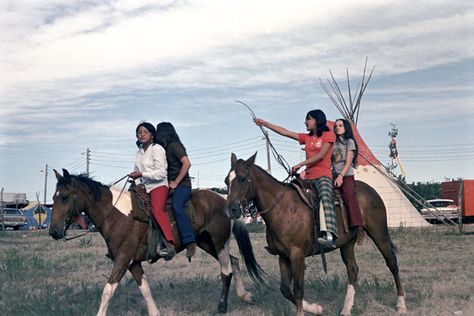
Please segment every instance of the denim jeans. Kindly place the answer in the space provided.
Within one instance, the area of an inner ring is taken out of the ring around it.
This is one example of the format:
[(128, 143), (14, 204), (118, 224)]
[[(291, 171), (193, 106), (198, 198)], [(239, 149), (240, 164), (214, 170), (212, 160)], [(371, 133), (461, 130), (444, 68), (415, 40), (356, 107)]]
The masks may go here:
[(175, 188), (174, 193), (172, 197), (172, 207), (173, 213), (178, 229), (182, 244), (184, 246), (192, 242), (195, 242), (195, 238), (190, 220), (189, 219), (185, 212), (185, 203), (189, 200), (191, 193), (191, 188), (187, 186), (180, 185)]

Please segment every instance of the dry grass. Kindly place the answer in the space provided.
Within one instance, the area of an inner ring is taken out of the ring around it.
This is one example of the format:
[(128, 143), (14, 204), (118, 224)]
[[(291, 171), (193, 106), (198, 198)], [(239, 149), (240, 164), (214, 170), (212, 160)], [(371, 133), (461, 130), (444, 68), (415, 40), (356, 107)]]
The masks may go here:
[[(65, 242), (52, 240), (45, 231), (0, 233), (0, 315), (95, 315), (99, 306), (101, 292), (112, 266), (112, 262), (105, 257), (106, 250), (104, 242), (99, 234), (91, 234), (81, 239)], [(398, 229), (391, 232), (393, 239), (400, 249), (398, 257), (402, 280), (406, 293), (406, 300), (410, 315), (456, 315), (474, 315), (474, 281), (474, 227), (467, 227), (468, 234), (460, 235), (453, 229), (440, 228), (426, 229)], [(221, 287), (218, 262), (199, 249), (191, 265), (182, 253), (170, 262), (159, 262), (153, 265), (143, 264), (152, 288), (153, 295), (162, 315), (215, 315)], [(392, 277), (375, 245), (368, 238), (363, 245), (357, 247), (357, 257), (360, 271), (353, 315), (395, 315), (397, 298)], [(268, 289), (256, 289), (245, 273), (245, 282), (248, 290), (253, 292), (257, 301), (256, 305), (248, 305), (237, 298), (233, 287), (229, 296), (229, 315), (293, 315), (296, 309), (283, 298), (279, 291), (279, 279), (278, 260), (264, 252), (265, 235), (257, 229), (251, 235), (257, 260), (270, 276)], [(307, 259), (305, 298), (309, 301), (322, 304), (326, 315), (338, 315), (343, 305), (346, 286), (346, 273), (338, 252), (327, 254), (329, 268), (327, 276), (323, 273), (319, 256)], [(131, 276), (127, 273), (110, 304), (109, 315), (147, 315), (146, 307), (139, 291)], [(234, 254), (238, 253), (237, 247), (233, 241), (232, 250)]]

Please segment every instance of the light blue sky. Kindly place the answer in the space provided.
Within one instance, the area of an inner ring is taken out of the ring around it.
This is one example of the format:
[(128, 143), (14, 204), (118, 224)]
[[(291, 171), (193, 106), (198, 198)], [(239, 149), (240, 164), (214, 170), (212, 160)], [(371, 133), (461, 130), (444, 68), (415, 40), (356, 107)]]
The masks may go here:
[[(96, 180), (109, 184), (131, 170), (136, 149), (134, 135), (135, 126), (143, 119), (151, 122), (170, 121), (175, 125), (188, 151), (192, 164), (191, 175), (195, 178), (194, 187), (224, 186), (223, 180), (229, 169), (231, 152), (245, 158), (258, 151), (257, 163), (265, 167), (265, 147), (260, 130), (252, 123), (249, 112), (234, 100), (240, 100), (250, 105), (258, 116), (296, 131), (304, 131), (303, 119), (308, 110), (321, 107), (330, 119), (341, 117), (318, 83), (320, 78), (329, 78), (329, 67), (343, 86), (347, 67), (352, 75), (354, 88), (360, 79), (366, 56), (375, 72), (363, 99), (358, 129), (381, 162), (387, 163), (390, 122), (396, 123), (399, 129), (399, 152), (408, 174), (408, 181), (440, 181), (446, 178), (474, 178), (474, 68), (474, 9), (469, 1), (355, 1), (211, 1), (0, 1), (0, 185), (7, 192), (25, 192), (31, 201), (37, 192), (43, 201), (45, 164), (56, 169), (67, 168), (73, 173), (85, 172), (85, 150), (91, 149), (91, 173)], [(275, 147), (292, 165), (300, 161), (301, 155), (298, 144), (271, 133)], [(46, 194), (48, 203), (54, 191), (55, 179), (50, 168)], [(272, 161), (273, 173), (279, 180), (285, 177), (285, 172)]]

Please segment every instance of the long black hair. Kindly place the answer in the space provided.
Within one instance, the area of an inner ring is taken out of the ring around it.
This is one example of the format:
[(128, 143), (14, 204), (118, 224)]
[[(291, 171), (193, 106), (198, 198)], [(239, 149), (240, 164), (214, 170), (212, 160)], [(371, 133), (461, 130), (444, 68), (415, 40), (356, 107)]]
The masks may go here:
[(358, 145), (356, 140), (355, 139), (351, 125), (349, 121), (345, 119), (342, 118), (338, 119), (334, 122), (334, 131), (336, 134), (336, 142), (340, 142), (339, 135), (337, 135), (336, 130), (336, 123), (340, 120), (343, 124), (345, 132), (342, 136), (342, 137), (346, 143), (349, 139), (353, 139), (355, 145), (354, 156), (352, 160), (352, 164), (355, 168), (357, 165), (358, 149)]
[[(321, 110), (319, 109), (315, 109), (317, 110), (312, 110), (307, 113), (306, 118), (307, 119), (312, 118), (316, 120), (316, 133), (317, 137), (321, 137), (324, 131), (330, 131), (328, 127), (327, 126), (327, 121), (325, 113)], [(310, 135), (314, 135), (314, 131), (310, 131)]]
[(179, 137), (174, 127), (171, 123), (167, 122), (162, 122), (156, 125), (156, 139), (157, 143), (161, 145), (166, 150), (167, 148), (170, 144), (175, 142), (181, 144), (184, 149), (184, 145), (181, 142)]
[[(146, 129), (152, 134), (152, 143), (157, 143), (156, 140), (156, 130), (154, 126), (150, 123), (146, 122), (141, 122), (136, 128), (136, 135), (138, 138), (138, 129), (143, 126)], [(141, 149), (142, 145), (138, 139), (136, 142), (137, 147)]]

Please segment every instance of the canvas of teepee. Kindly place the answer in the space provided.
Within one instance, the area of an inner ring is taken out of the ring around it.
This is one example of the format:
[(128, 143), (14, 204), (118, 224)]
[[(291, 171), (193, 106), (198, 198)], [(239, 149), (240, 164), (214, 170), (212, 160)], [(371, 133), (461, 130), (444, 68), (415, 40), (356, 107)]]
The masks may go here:
[(361, 82), (356, 90), (352, 91), (348, 69), (346, 72), (347, 80), (347, 90), (348, 96), (347, 101), (340, 88), (330, 69), (329, 71), (331, 78), (324, 81), (320, 79), (321, 86), (344, 118), (351, 122), (355, 139), (357, 141), (359, 153), (358, 158), (358, 165), (354, 174), (356, 179), (367, 183), (376, 190), (383, 200), (387, 210), (388, 227), (418, 227), (430, 225), (419, 213), (404, 195), (391, 175), (387, 171), (383, 165), (372, 152), (360, 135), (357, 129), (357, 125), (361, 100), (374, 71), (374, 66), (367, 77), (366, 75), (367, 65), (367, 58), (365, 64)]

